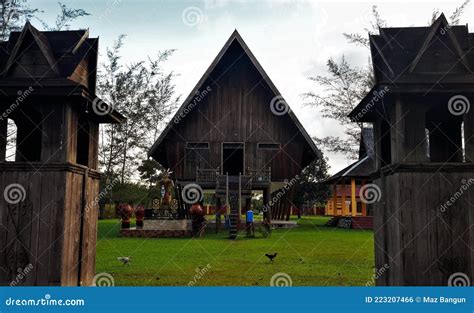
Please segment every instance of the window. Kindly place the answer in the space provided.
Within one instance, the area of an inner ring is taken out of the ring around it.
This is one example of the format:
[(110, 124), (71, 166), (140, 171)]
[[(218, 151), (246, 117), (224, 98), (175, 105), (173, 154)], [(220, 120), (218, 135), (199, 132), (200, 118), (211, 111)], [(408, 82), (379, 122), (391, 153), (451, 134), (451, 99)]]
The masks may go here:
[(6, 149), (5, 160), (8, 161), (15, 161), (16, 153), (16, 147), (17, 131), (17, 127), (15, 123), (12, 119), (7, 119), (7, 123), (6, 140)]
[(189, 142), (187, 143), (186, 144), (186, 149), (209, 149), (209, 142)]
[(89, 145), (90, 131), (89, 122), (83, 117), (79, 119), (78, 126), (77, 136), (76, 159), (76, 163), (82, 165), (89, 166)]
[(18, 108), (7, 120), (0, 131), (1, 141), (1, 159), (5, 158), (6, 161), (27, 162), (41, 161), (42, 135), (43, 135), (42, 126), (42, 117), (40, 113), (33, 109), (29, 108), (20, 109)]
[(265, 150), (279, 150), (280, 148), (280, 144), (278, 143), (258, 143), (257, 146), (258, 149)]
[(429, 152), (429, 158), (430, 162), (463, 162), (465, 155), (464, 130), (462, 117), (445, 112), (445, 108), (434, 107), (427, 112), (425, 117), (426, 121), (426, 128), (429, 132), (429, 135), (427, 139)]

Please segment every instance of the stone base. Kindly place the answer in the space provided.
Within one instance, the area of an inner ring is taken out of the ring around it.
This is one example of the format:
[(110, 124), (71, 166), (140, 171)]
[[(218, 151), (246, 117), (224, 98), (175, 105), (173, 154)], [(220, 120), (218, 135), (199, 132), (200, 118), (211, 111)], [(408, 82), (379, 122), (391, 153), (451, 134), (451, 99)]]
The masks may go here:
[(129, 229), (121, 229), (120, 234), (124, 237), (128, 237), (151, 238), (160, 238), (181, 237), (191, 237), (193, 233), (189, 230), (163, 230), (141, 229), (131, 228)]
[(192, 229), (191, 228), (191, 221), (189, 220), (184, 219), (180, 220), (145, 220), (144, 223), (143, 229), (146, 230), (183, 230), (183, 231)]
[(132, 228), (128, 229), (121, 229), (120, 234), (124, 237), (131, 237), (154, 238), (179, 237), (192, 237), (191, 222), (192, 221), (183, 219), (184, 220), (145, 220), (143, 227)]

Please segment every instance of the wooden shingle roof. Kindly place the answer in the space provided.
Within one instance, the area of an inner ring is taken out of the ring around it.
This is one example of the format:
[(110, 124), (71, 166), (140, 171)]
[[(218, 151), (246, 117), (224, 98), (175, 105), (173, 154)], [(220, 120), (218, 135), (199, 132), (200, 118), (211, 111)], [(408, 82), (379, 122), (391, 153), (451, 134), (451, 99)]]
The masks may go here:
[[(11, 95), (16, 96), (18, 89), (31, 87), (35, 88), (35, 95), (66, 96), (78, 96), (86, 99), (91, 102), (95, 100), (108, 105), (96, 96), (96, 72), (98, 53), (98, 38), (89, 38), (89, 30), (53, 31), (39, 31), (28, 21), (20, 32), (11, 32), (8, 41), (0, 42), (0, 89), (3, 95)], [(107, 122), (122, 122), (125, 118), (113, 109), (109, 114), (97, 118)], [(29, 72), (39, 66), (48, 66), (39, 74)], [(47, 63), (36, 65), (38, 59), (44, 59)], [(39, 51), (40, 54), (33, 54), (32, 51)], [(28, 64), (24, 64), (26, 55), (27, 59)], [(15, 72), (15, 68), (20, 70)]]

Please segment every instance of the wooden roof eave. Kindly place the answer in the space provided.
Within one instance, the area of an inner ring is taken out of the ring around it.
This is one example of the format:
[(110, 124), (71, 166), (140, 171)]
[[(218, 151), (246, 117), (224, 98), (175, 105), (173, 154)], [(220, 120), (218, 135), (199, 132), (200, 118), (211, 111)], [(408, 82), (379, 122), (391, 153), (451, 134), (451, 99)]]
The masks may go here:
[[(126, 121), (127, 119), (126, 117), (119, 112), (112, 108), (112, 110), (106, 114), (104, 115), (94, 114), (95, 112), (88, 109), (88, 112), (94, 116), (96, 121), (100, 123), (105, 123), (120, 124)], [(100, 101), (102, 104), (107, 106), (107, 108), (112, 107), (96, 95), (90, 94), (87, 90), (83, 90), (83, 97), (88, 101), (88, 105), (93, 103), (95, 101)]]
[(370, 179), (372, 173), (368, 173), (364, 175), (358, 174), (352, 174), (357, 168), (361, 166), (366, 162), (370, 162), (371, 156), (365, 156), (365, 157), (351, 164), (332, 176), (322, 181), (321, 183), (326, 184), (334, 184), (346, 179)]
[[(86, 86), (74, 84), (73, 82), (66, 83), (65, 79), (65, 84), (59, 85), (35, 87), (34, 92), (35, 96), (54, 97), (64, 97), (64, 96), (81, 98), (87, 101), (87, 103), (91, 104), (95, 101), (100, 101), (108, 107), (111, 106), (97, 96), (97, 95), (90, 93)], [(127, 119), (121, 113), (113, 109), (105, 115), (100, 115), (94, 114), (98, 123), (123, 123)], [(4, 85), (0, 84), (0, 98), (17, 97), (18, 89), (26, 89), (32, 86), (30, 84), (14, 85)]]
[[(372, 122), (371, 118), (370, 118), (374, 108), (375, 108), (375, 105), (371, 107), (370, 104), (373, 98), (373, 94), (379, 90), (383, 85), (376, 84), (372, 88), (366, 95), (353, 110), (349, 113), (348, 117), (354, 122)], [(369, 108), (367, 112), (363, 114), (363, 110), (367, 108)]]

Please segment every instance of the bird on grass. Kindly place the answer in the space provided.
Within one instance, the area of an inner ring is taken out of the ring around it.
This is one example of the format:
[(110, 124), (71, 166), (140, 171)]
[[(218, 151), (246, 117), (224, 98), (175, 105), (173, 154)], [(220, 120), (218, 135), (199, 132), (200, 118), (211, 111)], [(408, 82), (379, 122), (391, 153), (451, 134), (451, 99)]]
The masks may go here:
[(117, 260), (121, 262), (123, 265), (128, 264), (132, 261), (132, 258), (130, 257), (118, 257)]
[(273, 253), (275, 254), (265, 254), (265, 256), (271, 261), (269, 262), (273, 262), (273, 260), (277, 255), (277, 253)]

